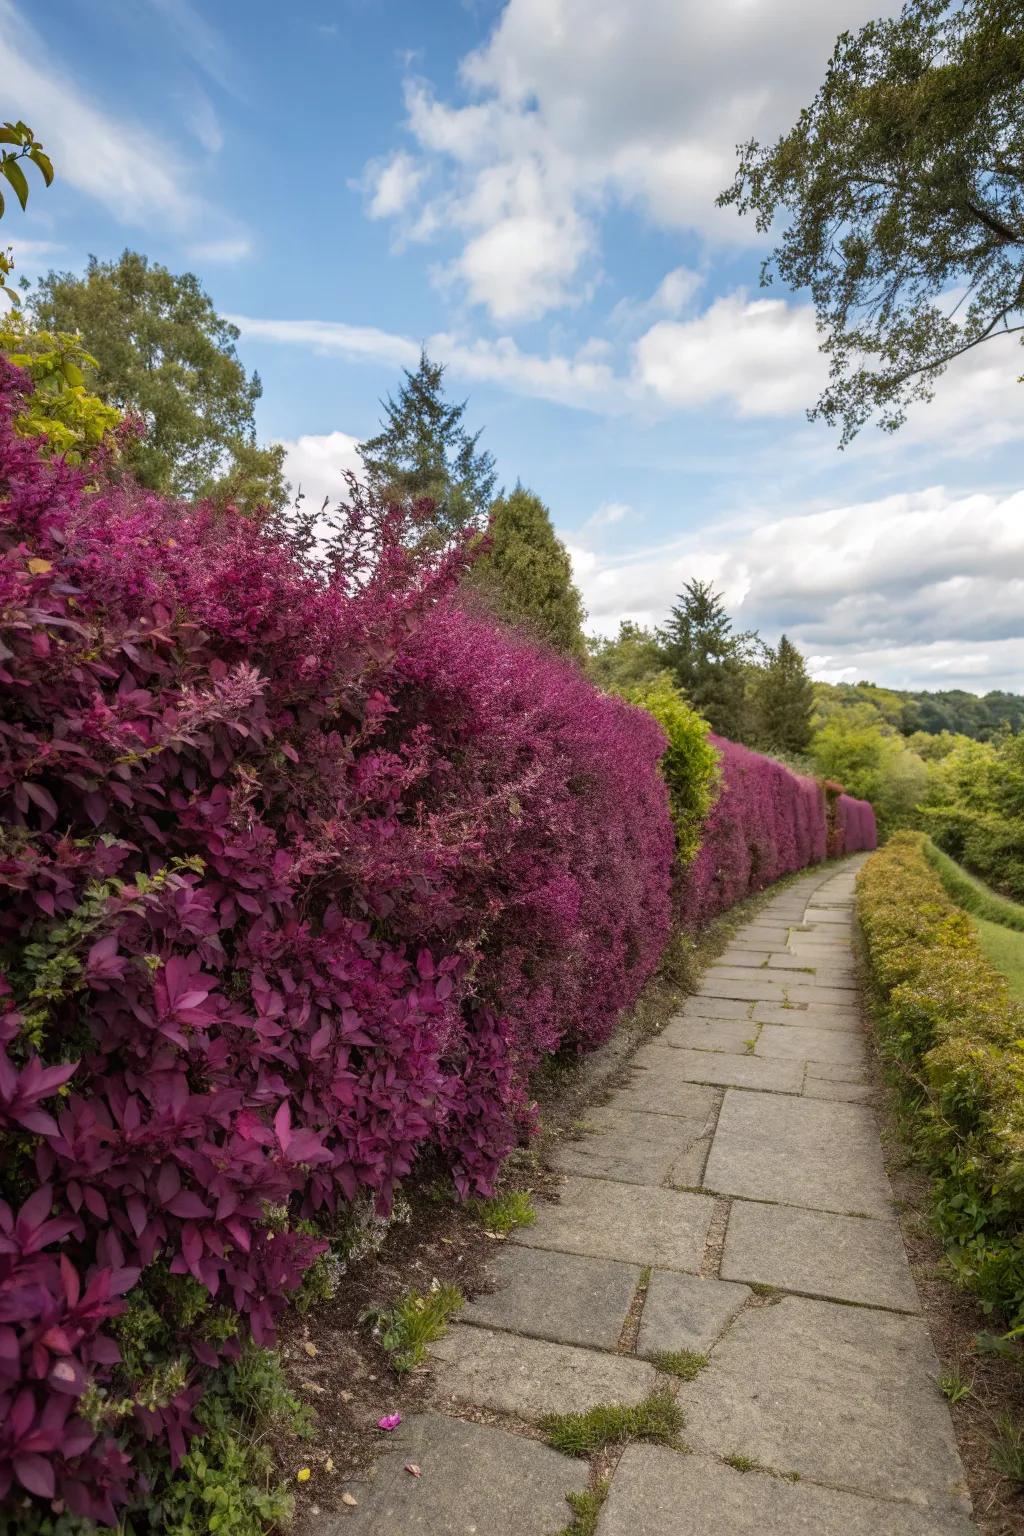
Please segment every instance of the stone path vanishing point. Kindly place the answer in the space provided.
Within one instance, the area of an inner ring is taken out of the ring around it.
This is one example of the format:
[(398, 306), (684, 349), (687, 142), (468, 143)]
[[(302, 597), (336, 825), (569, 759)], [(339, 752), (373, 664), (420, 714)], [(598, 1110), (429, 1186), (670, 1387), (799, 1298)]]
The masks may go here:
[[(368, 1483), (358, 1486), (359, 1507), (329, 1519), (330, 1536), (552, 1536), (571, 1521), (565, 1493), (587, 1487), (587, 1464), (555, 1453), (527, 1430), (544, 1414), (640, 1400), (667, 1381), (677, 1388), (689, 1453), (636, 1443), (617, 1460), (597, 1536), (966, 1536), (975, 1529), (947, 1406), (901, 1238), (870, 1099), (851, 945), (856, 859), (838, 871), (810, 873), (774, 897), (739, 933), (663, 1033), (636, 1055), (630, 1081), (607, 1106), (590, 1111), (586, 1135), (561, 1149), (564, 1192), (498, 1256), (498, 1290), (473, 1302), (437, 1347), (436, 1409), (404, 1424)], [(644, 1357), (680, 1350), (707, 1353), (710, 1363), (689, 1383), (664, 1376)], [(763, 1470), (737, 1470), (728, 1460), (744, 1458)], [(403, 1471), (410, 1460), (423, 1469), (418, 1479)], [(637, 1327), (636, 1306), (650, 1271)]]

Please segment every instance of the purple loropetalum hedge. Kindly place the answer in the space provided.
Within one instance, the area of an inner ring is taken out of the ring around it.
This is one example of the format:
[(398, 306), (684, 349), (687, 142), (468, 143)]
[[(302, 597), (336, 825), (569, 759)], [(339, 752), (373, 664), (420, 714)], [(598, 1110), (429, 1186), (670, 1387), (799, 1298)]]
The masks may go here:
[[(90, 490), (83, 476), (11, 433), (25, 378), (0, 363), (0, 1499), (29, 1495), (105, 1523), (140, 1492), (140, 1446), (154, 1442), (181, 1456), (205, 1378), (247, 1336), (268, 1340), (282, 1304), (325, 1244), (309, 1225), (328, 1226), (361, 1191), (385, 1204), (420, 1156), (444, 1157), (460, 1191), (485, 1190), (528, 1115), (527, 1073), (544, 1052), (601, 1041), (655, 967), (670, 924), (673, 830), (659, 769), (661, 730), (642, 711), (597, 693), (576, 669), (464, 615), (453, 598), (464, 552), (414, 562), (405, 514), (353, 498), (329, 562), (303, 563), (285, 540), (230, 512), (187, 508), (121, 483)], [(184, 1362), (139, 1384), (119, 1332), (139, 1297), (155, 1285), (199, 1290), (215, 1310), (191, 1309), (176, 1338)]]
[(721, 782), (718, 796), (705, 823), (699, 853), (681, 877), (679, 899), (682, 918), (688, 927), (699, 928), (752, 892), (763, 888), (782, 877), (834, 855), (875, 847), (874, 815), (868, 803), (841, 796), (842, 808), (837, 814), (837, 830), (830, 846), (826, 788), (816, 780), (799, 775), (781, 763), (734, 742), (712, 736), (712, 740), (719, 753)]

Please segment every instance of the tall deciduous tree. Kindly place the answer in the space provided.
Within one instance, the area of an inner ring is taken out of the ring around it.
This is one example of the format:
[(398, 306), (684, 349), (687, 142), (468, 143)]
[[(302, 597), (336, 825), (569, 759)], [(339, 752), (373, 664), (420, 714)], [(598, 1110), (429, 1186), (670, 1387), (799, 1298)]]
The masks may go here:
[(1024, 11), (1019, 0), (909, 0), (899, 16), (840, 35), (818, 95), (789, 132), (768, 148), (752, 140), (740, 146), (737, 176), (718, 201), (755, 214), (762, 232), (785, 220), (781, 241), (762, 268), (763, 283), (777, 271), (792, 288), (811, 290), (831, 377), (811, 415), (841, 426), (843, 445), (876, 413), (882, 428), (893, 430), (903, 423), (909, 402), (930, 397), (936, 380), (951, 360), (995, 336), (1024, 330)]
[(369, 489), (381, 496), (402, 500), (427, 498), (435, 504), (430, 543), (444, 543), (470, 526), (481, 525), (488, 512), (496, 480), (493, 457), (477, 447), (481, 432), (471, 435), (464, 424), (466, 402), (455, 404), (446, 399), (443, 386), (444, 366), (431, 361), (423, 351), (416, 371), (403, 370), (405, 380), (397, 396), (383, 402), (385, 414), (380, 433), (362, 443), (359, 449)]
[(142, 485), (181, 496), (231, 499), (244, 508), (282, 504), (288, 491), (283, 479), (284, 450), (280, 445), (258, 446), (253, 409), (263, 390), (257, 374), (247, 375), (234, 347), (240, 332), (218, 314), (194, 274), (177, 275), (137, 253), (126, 250), (116, 262), (102, 263), (90, 256), (85, 277), (53, 272), (41, 280), (32, 301), (33, 318), (41, 330), (80, 334), (85, 348), (99, 359), (100, 368), (88, 382), (104, 401), (139, 414), (146, 426), (145, 436), (125, 452), (128, 465)]
[(716, 732), (741, 741), (749, 734), (746, 695), (748, 662), (761, 646), (755, 633), (736, 633), (720, 597), (709, 584), (694, 580), (686, 584), (665, 626), (657, 634), (667, 665), (692, 706), (704, 716)]
[(472, 579), (496, 613), (507, 621), (524, 627), (554, 649), (581, 659), (586, 651), (582, 628), (584, 612), (580, 593), (573, 582), (570, 555), (555, 533), (547, 506), (519, 483), (511, 493), (498, 498), (491, 507), (490, 545), (474, 566)]
[(759, 672), (756, 683), (755, 696), (759, 732), (766, 746), (797, 754), (805, 752), (810, 742), (812, 731), (811, 721), (814, 704), (814, 691), (802, 655), (784, 634), (776, 648), (768, 650), (764, 667)]

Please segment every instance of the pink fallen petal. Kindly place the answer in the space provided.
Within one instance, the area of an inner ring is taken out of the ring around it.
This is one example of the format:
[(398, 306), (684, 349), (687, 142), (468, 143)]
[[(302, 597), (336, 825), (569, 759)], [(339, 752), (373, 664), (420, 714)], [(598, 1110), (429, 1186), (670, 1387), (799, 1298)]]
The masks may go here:
[(392, 1431), (402, 1423), (402, 1415), (398, 1412), (381, 1417), (378, 1421), (377, 1427), (383, 1431)]

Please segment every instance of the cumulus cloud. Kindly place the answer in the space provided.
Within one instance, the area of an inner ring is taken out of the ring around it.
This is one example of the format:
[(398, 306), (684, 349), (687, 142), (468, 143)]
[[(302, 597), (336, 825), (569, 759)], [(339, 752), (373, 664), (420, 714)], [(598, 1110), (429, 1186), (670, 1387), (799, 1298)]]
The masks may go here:
[(765, 629), (770, 640), (785, 630), (810, 658), (815, 674), (834, 681), (850, 673), (900, 685), (980, 688), (1019, 685), (1024, 656), (1024, 494), (956, 496), (936, 488), (762, 522), (754, 517), (622, 556), (604, 556), (588, 548), (574, 549), (575, 571), (593, 624), (603, 633), (613, 633), (623, 616), (647, 623), (660, 623), (684, 581), (695, 576), (712, 582), (721, 590), (738, 625)]
[(385, 160), (373, 162), (366, 168), (362, 184), (368, 195), (368, 214), (373, 219), (391, 218), (403, 212), (413, 200), (425, 174), (425, 169), (407, 152), (399, 150)]
[(358, 455), (358, 439), (338, 430), (323, 435), (304, 435), (294, 440), (284, 442), (285, 454), (285, 476), (291, 486), (293, 497), (301, 490), (305, 498), (304, 506), (308, 509), (318, 509), (326, 500), (331, 507), (342, 499), (345, 487), (343, 476), (346, 471), (360, 473), (361, 465)]
[[(637, 207), (651, 222), (673, 229), (695, 229), (718, 240), (752, 239), (752, 228), (714, 206), (716, 195), (731, 178), (739, 129), (766, 138), (786, 129), (819, 80), (837, 31), (834, 10), (816, 0), (725, 0), (711, 7), (698, 0), (613, 0), (508, 0), (486, 44), (463, 59), (460, 70), (462, 94), (454, 101), (441, 100), (428, 82), (413, 80), (407, 88), (407, 130), (420, 163), (431, 170), (430, 200), (408, 223), (413, 237), (429, 238), (442, 229), (463, 231), (463, 252), (444, 270), (465, 284), (467, 296), (500, 319), (531, 318), (576, 299), (582, 272), (597, 252), (596, 221), (610, 201)], [(896, 0), (850, 0), (842, 20), (850, 28), (884, 11), (899, 10)]]
[(787, 415), (805, 408), (816, 399), (827, 372), (818, 345), (813, 309), (773, 299), (750, 300), (741, 292), (718, 299), (697, 318), (685, 321), (658, 321), (639, 339), (634, 350), (637, 382), (667, 405), (685, 407), (721, 398), (732, 402), (741, 416)]

